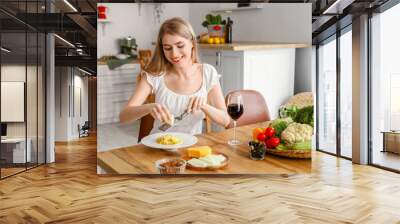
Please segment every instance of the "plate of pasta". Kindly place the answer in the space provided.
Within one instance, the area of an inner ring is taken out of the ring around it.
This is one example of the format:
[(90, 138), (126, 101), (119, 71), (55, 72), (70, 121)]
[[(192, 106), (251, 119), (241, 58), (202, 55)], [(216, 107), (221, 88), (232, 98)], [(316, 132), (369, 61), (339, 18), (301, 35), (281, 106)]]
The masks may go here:
[(144, 137), (141, 141), (142, 144), (149, 147), (167, 150), (174, 150), (178, 148), (182, 148), (191, 146), (196, 143), (197, 143), (198, 139), (194, 136), (189, 134), (177, 132), (163, 132), (161, 133), (157, 133)]

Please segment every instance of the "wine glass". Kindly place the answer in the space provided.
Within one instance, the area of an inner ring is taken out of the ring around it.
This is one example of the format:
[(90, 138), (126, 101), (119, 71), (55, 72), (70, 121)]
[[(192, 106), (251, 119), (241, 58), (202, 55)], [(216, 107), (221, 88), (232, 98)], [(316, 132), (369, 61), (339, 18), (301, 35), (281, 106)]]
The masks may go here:
[(234, 138), (228, 141), (228, 144), (231, 145), (238, 145), (242, 143), (236, 138), (236, 121), (240, 118), (244, 111), (243, 100), (242, 96), (238, 93), (232, 93), (234, 94), (230, 94), (227, 101), (227, 111), (229, 115), (233, 120), (234, 124)]

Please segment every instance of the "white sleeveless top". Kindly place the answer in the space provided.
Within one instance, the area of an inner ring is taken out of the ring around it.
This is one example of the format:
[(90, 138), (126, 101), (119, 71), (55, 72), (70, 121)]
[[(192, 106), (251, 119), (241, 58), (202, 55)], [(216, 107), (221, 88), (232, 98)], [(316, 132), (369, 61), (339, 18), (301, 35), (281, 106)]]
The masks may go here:
[[(203, 64), (202, 72), (203, 74), (201, 87), (198, 91), (193, 94), (187, 95), (175, 93), (166, 86), (164, 81), (165, 73), (158, 75), (152, 75), (145, 73), (147, 82), (152, 86), (152, 91), (155, 95), (155, 102), (166, 106), (174, 117), (181, 115), (185, 110), (189, 102), (190, 97), (197, 96), (205, 97), (207, 100), (207, 95), (214, 85), (220, 85), (219, 80), (219, 76), (215, 68), (208, 64)], [(187, 133), (193, 135), (202, 133), (202, 125), (205, 114), (201, 110), (197, 112), (189, 114), (181, 121), (166, 131)], [(158, 120), (156, 118), (153, 127), (150, 134), (161, 132), (158, 128), (163, 124)]]

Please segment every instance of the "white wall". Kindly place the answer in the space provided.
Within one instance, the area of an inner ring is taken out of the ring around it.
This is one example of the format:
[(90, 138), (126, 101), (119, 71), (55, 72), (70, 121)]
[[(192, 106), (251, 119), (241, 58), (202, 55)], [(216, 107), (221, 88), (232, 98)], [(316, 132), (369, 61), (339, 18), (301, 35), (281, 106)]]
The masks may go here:
[[(103, 32), (102, 26), (99, 22), (97, 32), (97, 40), (98, 48), (97, 46), (98, 58), (99, 58), (105, 55), (114, 55), (119, 53), (118, 39), (131, 36), (135, 38), (140, 49), (153, 49), (154, 47), (151, 43), (156, 40), (156, 36), (160, 25), (155, 19), (154, 12), (154, 3), (141, 3), (140, 15), (139, 16), (138, 4), (134, 3), (103, 3), (100, 5), (104, 5), (109, 8), (108, 19), (112, 22), (105, 24), (105, 32)], [(178, 16), (189, 19), (189, 3), (162, 3), (163, 11), (161, 18), (161, 23), (166, 19), (171, 17)]]
[[(73, 97), (75, 102), (73, 102), (74, 106), (73, 110), (75, 110), (75, 112), (71, 114), (73, 115), (73, 119), (71, 120), (72, 124), (71, 134), (73, 138), (77, 138), (79, 137), (79, 133), (77, 128), (78, 124), (83, 125), (85, 121), (88, 121), (88, 77), (86, 76), (82, 76), (83, 73), (78, 72), (80, 71), (75, 70), (74, 80), (74, 84), (75, 90), (73, 94), (76, 94)], [(80, 98), (79, 100), (79, 95), (77, 95), (77, 90), (80, 90)], [(81, 112), (79, 111), (79, 107), (82, 107), (80, 108)], [(79, 102), (80, 99), (81, 102)]]
[(69, 104), (68, 101), (69, 100), (68, 93), (69, 78), (68, 73), (68, 67), (56, 67), (55, 70), (55, 141), (68, 141), (68, 122), (67, 124), (69, 114), (68, 111)]
[(81, 123), (85, 122), (83, 121), (88, 121), (89, 117), (89, 97), (88, 99), (89, 93), (89, 88), (88, 84), (89, 82), (89, 78), (86, 76), (79, 76), (80, 80), (80, 85), (82, 89), (82, 110)]
[[(34, 70), (36, 73), (35, 67), (15, 64), (10, 64), (6, 65), (2, 65), (1, 68), (1, 81), (10, 81), (25, 82), (26, 84), (26, 72), (27, 70), (29, 75), (30, 73), (31, 75)], [(6, 122), (8, 123), (7, 132), (7, 136), (10, 137), (25, 137), (25, 134), (26, 122)], [(26, 99), (30, 102), (32, 101), (31, 97), (36, 97), (36, 92), (34, 93), (29, 93), (28, 91), (27, 96), (31, 99)], [(31, 122), (33, 114), (28, 113), (28, 118), (29, 122)], [(1, 110), (7, 110), (7, 108), (1, 108)], [(27, 127), (31, 128), (31, 124)], [(29, 131), (28, 134), (30, 133)]]
[[(26, 113), (26, 119), (23, 119), (22, 122), (7, 122), (7, 137), (13, 138), (15, 137), (19, 138), (27, 136), (31, 143), (29, 147), (32, 153), (31, 154), (33, 161), (35, 161), (38, 153), (39, 164), (44, 162), (44, 133), (45, 135), (44, 127), (45, 123), (44, 118), (44, 92), (43, 83), (44, 74), (43, 74), (40, 66), (36, 66), (16, 64), (3, 64), (1, 67), (1, 71), (2, 81), (20, 82), (24, 82), (26, 87), (26, 100), (22, 99), (22, 107), (18, 108), (1, 107), (2, 112), (17, 113), (22, 113), (22, 117), (25, 111)], [(2, 98), (7, 97), (7, 95), (2, 95)], [(24, 93), (23, 88), (20, 93)], [(19, 111), (11, 111), (13, 110), (21, 110)]]
[[(237, 11), (233, 11), (229, 14), (225, 13), (220, 13), (224, 20), (229, 16), (233, 21), (233, 32), (232, 30), (233, 41), (261, 41), (268, 42), (291, 43), (306, 43), (311, 44), (312, 37), (311, 26), (312, 17), (311, 7), (311, 3), (294, 3), (290, 4), (284, 3), (264, 3), (262, 9), (254, 9)], [(189, 7), (190, 15), (190, 21), (196, 33), (196, 34), (207, 31), (201, 24), (205, 19), (205, 15), (216, 9), (223, 8), (229, 8), (233, 3), (191, 3)]]
[[(55, 86), (55, 141), (67, 141), (78, 138), (78, 130), (77, 128), (78, 124), (83, 125), (88, 119), (88, 78), (84, 76), (79, 70), (75, 69), (72, 71), (72, 67), (56, 67), (55, 71), (56, 75)], [(74, 105), (76, 99), (75, 95), (78, 92), (74, 91), (77, 87), (81, 88), (81, 94), (82, 116), (81, 115)]]
[[(284, 3), (264, 3), (262, 9), (255, 9), (236, 11), (232, 11), (232, 13), (227, 13), (217, 12), (225, 19), (229, 16), (233, 21), (233, 41), (255, 41), (284, 43), (302, 43), (311, 44), (312, 39), (311, 20), (312, 13), (311, 10), (311, 3), (294, 3), (290, 4)], [(296, 49), (296, 56), (294, 93), (306, 91), (312, 91), (312, 67), (311, 56), (312, 52), (311, 48)], [(236, 4), (230, 3), (194, 3), (189, 6), (190, 14), (190, 21), (193, 26), (196, 34), (208, 31), (201, 25), (204, 20), (205, 16), (213, 10), (224, 8), (230, 8)]]
[(295, 77), (293, 76), (295, 69), (295, 49), (288, 48), (278, 49), (270, 49), (263, 51), (245, 51), (245, 56), (244, 89), (251, 89), (256, 90), (261, 93), (266, 101), (270, 113), (271, 119), (275, 119), (279, 117), (278, 113), (280, 106), (284, 104), (294, 93), (294, 81)]

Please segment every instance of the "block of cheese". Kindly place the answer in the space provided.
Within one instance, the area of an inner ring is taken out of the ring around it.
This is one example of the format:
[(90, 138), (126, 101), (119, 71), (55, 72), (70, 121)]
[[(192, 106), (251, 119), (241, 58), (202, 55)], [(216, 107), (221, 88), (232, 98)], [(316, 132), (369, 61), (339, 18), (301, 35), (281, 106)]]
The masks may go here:
[(221, 166), (224, 161), (226, 160), (225, 156), (221, 155), (210, 155), (206, 156), (198, 158), (193, 158), (187, 161), (189, 165), (190, 165), (193, 167), (202, 168), (213, 167), (217, 167)]
[(212, 149), (208, 146), (202, 146), (198, 147), (193, 147), (189, 148), (186, 150), (188, 157), (193, 157), (197, 158), (206, 156), (211, 155), (212, 151)]
[(202, 157), (198, 159), (204, 162), (209, 166), (217, 166), (221, 165), (221, 164), (225, 159), (226, 158), (222, 155), (210, 155), (203, 157)]
[(209, 165), (205, 162), (196, 158), (193, 158), (188, 161), (188, 162), (191, 166), (196, 167), (201, 167), (203, 168), (208, 166)]

